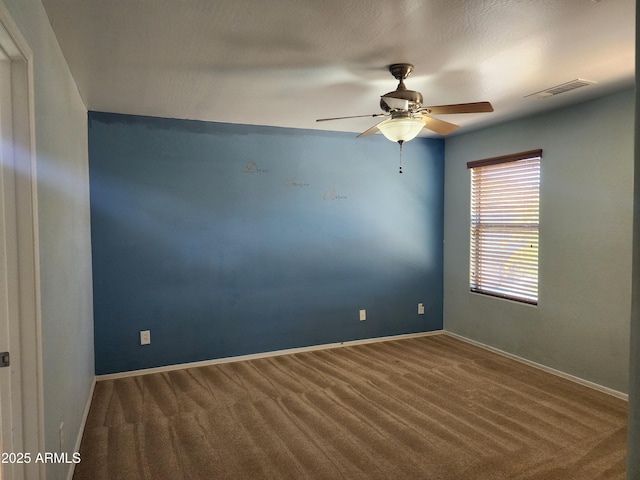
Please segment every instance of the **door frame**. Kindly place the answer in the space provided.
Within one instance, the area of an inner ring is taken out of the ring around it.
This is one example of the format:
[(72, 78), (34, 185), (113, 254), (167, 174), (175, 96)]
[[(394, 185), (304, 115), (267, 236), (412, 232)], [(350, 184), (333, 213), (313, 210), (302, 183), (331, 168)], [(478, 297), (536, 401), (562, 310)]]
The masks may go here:
[[(0, 0), (0, 46), (10, 58), (12, 119), (10, 130), (14, 141), (12, 150), (15, 184), (15, 201), (14, 205), (15, 219), (18, 282), (16, 286), (18, 294), (8, 307), (18, 312), (9, 323), (10, 338), (13, 344), (17, 343), (18, 355), (12, 355), (11, 362), (19, 376), (14, 382), (12, 369), (12, 391), (18, 388), (16, 397), (20, 402), (17, 417), (12, 419), (14, 425), (13, 446), (14, 451), (28, 452), (34, 457), (40, 452), (44, 452), (44, 412), (41, 317), (37, 198), (33, 72), (33, 58), (32, 51), (3, 2)], [(14, 470), (14, 480), (29, 479), (45, 479), (45, 464), (32, 462)]]

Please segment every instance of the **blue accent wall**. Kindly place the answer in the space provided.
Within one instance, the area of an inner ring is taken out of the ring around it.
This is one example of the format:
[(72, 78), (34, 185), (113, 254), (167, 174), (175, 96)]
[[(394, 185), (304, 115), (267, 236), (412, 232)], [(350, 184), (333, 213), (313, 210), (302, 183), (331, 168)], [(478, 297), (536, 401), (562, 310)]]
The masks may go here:
[[(215, 123), (89, 112), (89, 146), (95, 335), (96, 375), (335, 342), (442, 329), (444, 140), (418, 138), (404, 146), (404, 174), (398, 174), (398, 146), (378, 135), (361, 139), (345, 133)], [(140, 346), (139, 330), (151, 330), (151, 345)], [(418, 302), (425, 303), (426, 315), (416, 315)], [(359, 309), (367, 309), (367, 321), (359, 321)]]

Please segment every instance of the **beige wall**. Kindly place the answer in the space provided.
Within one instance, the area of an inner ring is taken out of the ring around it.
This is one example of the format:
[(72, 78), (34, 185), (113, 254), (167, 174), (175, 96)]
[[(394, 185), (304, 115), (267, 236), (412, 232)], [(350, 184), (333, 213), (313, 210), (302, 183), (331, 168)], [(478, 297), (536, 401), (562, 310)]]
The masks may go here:
[[(64, 451), (73, 452), (94, 377), (93, 320), (87, 138), (87, 113), (52, 30), (40, 0), (2, 0), (33, 52), (34, 93), (39, 242), (40, 254), (44, 402), (45, 448), (48, 452), (59, 452), (58, 426), (64, 422), (65, 438)], [(66, 479), (71, 466), (63, 464), (48, 464), (47, 480)]]
[[(634, 91), (625, 91), (574, 106), (447, 139), (445, 149), (444, 324), (446, 330), (621, 392), (628, 391), (629, 341), (631, 282), (634, 121)], [(469, 173), (466, 168), (467, 161), (530, 150), (542, 147), (539, 282), (539, 303), (536, 307), (469, 292)]]

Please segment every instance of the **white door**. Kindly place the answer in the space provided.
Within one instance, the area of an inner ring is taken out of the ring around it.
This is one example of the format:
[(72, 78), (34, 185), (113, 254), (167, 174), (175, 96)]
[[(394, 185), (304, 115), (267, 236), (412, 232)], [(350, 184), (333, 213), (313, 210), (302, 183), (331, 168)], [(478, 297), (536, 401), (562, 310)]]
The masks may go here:
[(9, 365), (2, 367), (4, 355), (0, 355), (0, 454), (2, 458), (0, 465), (0, 480), (44, 479), (45, 465), (34, 463), (35, 455), (43, 450), (44, 440), (41, 352), (39, 344), (40, 330), (37, 230), (37, 220), (34, 155), (34, 116), (32, 88), (31, 51), (2, 1), (0, 0), (0, 184), (0, 352), (9, 352)]
[(15, 171), (13, 149), (11, 78), (11, 61), (6, 52), (0, 47), (0, 128), (2, 143), (0, 150), (0, 355), (0, 453), (2, 457), (0, 472), (0, 478), (12, 479), (21, 477), (22, 469), (15, 454), (26, 452), (16, 452), (14, 439), (20, 443), (21, 429), (20, 399), (15, 388), (20, 386), (20, 372), (17, 364), (10, 365), (11, 355), (18, 359), (17, 345), (14, 341), (15, 334), (10, 327), (18, 323), (16, 316), (18, 307), (17, 288), (18, 284), (17, 271), (17, 242), (15, 192)]

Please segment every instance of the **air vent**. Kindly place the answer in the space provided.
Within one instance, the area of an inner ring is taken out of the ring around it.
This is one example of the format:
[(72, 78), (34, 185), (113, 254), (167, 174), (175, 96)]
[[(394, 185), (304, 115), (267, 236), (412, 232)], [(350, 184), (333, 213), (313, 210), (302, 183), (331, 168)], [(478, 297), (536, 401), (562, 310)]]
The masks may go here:
[(595, 81), (586, 80), (582, 79), (576, 79), (556, 86), (528, 95), (524, 98), (532, 97), (539, 98), (545, 98), (560, 94), (569, 91), (596, 83)]

